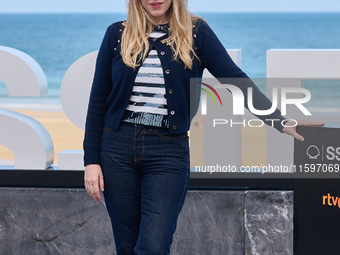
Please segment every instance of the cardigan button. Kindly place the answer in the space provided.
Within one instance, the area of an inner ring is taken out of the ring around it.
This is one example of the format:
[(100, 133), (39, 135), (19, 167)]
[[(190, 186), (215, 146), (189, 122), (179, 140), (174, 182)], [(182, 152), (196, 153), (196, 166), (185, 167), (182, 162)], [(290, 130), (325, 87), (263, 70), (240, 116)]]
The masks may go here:
[(161, 51), (161, 55), (164, 56), (165, 54), (165, 52), (163, 51)]
[(177, 126), (175, 125), (173, 125), (173, 129), (176, 130), (177, 128)]
[(173, 94), (173, 90), (171, 89), (169, 89), (169, 94)]
[(170, 74), (170, 70), (168, 68), (165, 72), (166, 74)]
[(118, 43), (120, 43), (120, 40), (118, 40)]
[(157, 39), (158, 38), (153, 38), (153, 41), (156, 41)]
[(169, 113), (172, 115), (176, 114), (175, 113), (175, 111), (173, 110)]

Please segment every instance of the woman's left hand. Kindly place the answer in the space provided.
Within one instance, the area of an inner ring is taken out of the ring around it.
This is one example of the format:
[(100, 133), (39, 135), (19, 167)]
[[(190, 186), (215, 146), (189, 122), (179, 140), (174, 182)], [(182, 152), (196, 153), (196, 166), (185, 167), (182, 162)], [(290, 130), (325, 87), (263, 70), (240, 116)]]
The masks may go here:
[(297, 121), (297, 126), (324, 126), (325, 123), (323, 122), (310, 121), (308, 120), (297, 119), (296, 122), (295, 122), (291, 120), (286, 123), (282, 130), (285, 133), (292, 136), (296, 139), (300, 141), (304, 141), (304, 137), (297, 133), (296, 129), (296, 125), (295, 127), (291, 127), (296, 124)]

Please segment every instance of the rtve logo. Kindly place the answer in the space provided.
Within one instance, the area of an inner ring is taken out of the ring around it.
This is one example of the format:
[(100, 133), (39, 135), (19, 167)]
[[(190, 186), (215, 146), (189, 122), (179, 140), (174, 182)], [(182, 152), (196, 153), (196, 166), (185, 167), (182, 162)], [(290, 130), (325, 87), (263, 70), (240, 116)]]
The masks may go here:
[(323, 205), (326, 205), (326, 201), (327, 201), (327, 205), (330, 206), (338, 206), (339, 209), (340, 207), (340, 201), (339, 197), (335, 197), (330, 195), (330, 194), (329, 192), (327, 196), (323, 196)]

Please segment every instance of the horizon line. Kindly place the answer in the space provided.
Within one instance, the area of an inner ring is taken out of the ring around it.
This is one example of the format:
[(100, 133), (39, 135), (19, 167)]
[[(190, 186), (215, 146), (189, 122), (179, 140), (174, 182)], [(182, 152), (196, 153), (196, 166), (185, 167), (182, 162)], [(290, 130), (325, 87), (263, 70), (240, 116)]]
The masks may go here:
[[(220, 11), (200, 12), (191, 12), (194, 13), (200, 14), (217, 13), (221, 13), (219, 14), (225, 13), (229, 13), (227, 14), (233, 13), (237, 14), (262, 13), (312, 13), (340, 13), (340, 9), (339, 11), (302, 11), (298, 10), (300, 11)], [(0, 14), (126, 14), (126, 12), (89, 12), (85, 11), (77, 12), (70, 12), (66, 11), (56, 12), (51, 11), (27, 12), (1, 12), (0, 10)]]

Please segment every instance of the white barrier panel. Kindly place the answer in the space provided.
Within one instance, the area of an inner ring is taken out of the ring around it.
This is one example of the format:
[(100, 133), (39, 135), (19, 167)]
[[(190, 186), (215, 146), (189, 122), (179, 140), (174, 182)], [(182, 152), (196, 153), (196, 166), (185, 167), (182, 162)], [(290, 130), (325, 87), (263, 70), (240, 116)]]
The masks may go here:
[[(214, 112), (213, 114), (209, 114), (209, 110), (204, 117), (205, 126), (205, 132), (203, 144), (204, 148), (204, 165), (206, 166), (225, 165), (225, 162), (233, 166), (240, 167), (242, 162), (242, 128), (240, 125), (236, 127), (226, 129), (225, 127), (220, 127), (213, 129), (209, 125), (212, 123), (215, 116), (222, 116), (226, 119), (232, 119), (237, 122), (242, 122), (242, 116), (233, 116), (232, 107), (228, 108), (224, 107), (216, 107), (213, 101), (208, 99), (207, 102), (207, 108)], [(239, 49), (235, 49), (231, 50), (226, 50), (234, 62), (242, 69), (242, 51)], [(223, 99), (223, 104), (232, 104), (233, 100), (230, 91), (218, 89), (218, 92)], [(205, 68), (203, 75), (203, 83), (207, 77), (210, 85), (214, 86), (221, 83), (211, 75), (212, 74)], [(214, 135), (208, 135), (209, 130), (213, 132), (218, 132), (218, 136)], [(190, 145), (192, 146), (196, 146), (193, 140)], [(202, 96), (202, 100), (204, 100), (205, 92)]]
[(340, 73), (340, 50), (336, 49), (272, 49), (267, 51), (267, 78), (289, 78), (312, 79), (339, 79)]
[[(268, 80), (267, 87), (267, 95), (270, 97), (272, 89), (275, 87), (303, 87), (303, 79), (340, 79), (340, 50), (335, 49), (329, 50), (291, 50), (280, 49), (276, 50), (267, 50), (267, 76)], [(293, 163), (293, 138), (279, 133), (275, 130), (268, 128), (267, 131), (267, 163), (273, 165), (289, 165)], [(340, 121), (332, 116), (304, 116), (298, 109), (291, 107), (288, 111), (288, 115), (283, 117), (290, 118), (297, 118), (328, 122)], [(287, 84), (288, 78), (295, 78), (291, 80)], [(283, 78), (281, 79), (269, 79), (271, 78)]]
[(57, 154), (59, 170), (83, 170), (85, 169), (83, 159), (84, 154), (83, 150), (65, 150), (61, 152), (60, 152)]
[[(0, 144), (9, 149), (13, 154), (15, 158), (15, 164), (14, 169), (33, 169), (42, 170), (47, 168), (53, 163), (54, 155), (53, 143), (51, 137), (46, 129), (37, 121), (30, 117), (11, 111), (0, 108)], [(48, 89), (45, 74), (39, 65), (33, 58), (22, 52), (12, 48), (0, 46), (0, 79), (4, 81), (10, 96), (26, 96), (24, 97), (34, 96), (38, 97), (47, 93)]]

